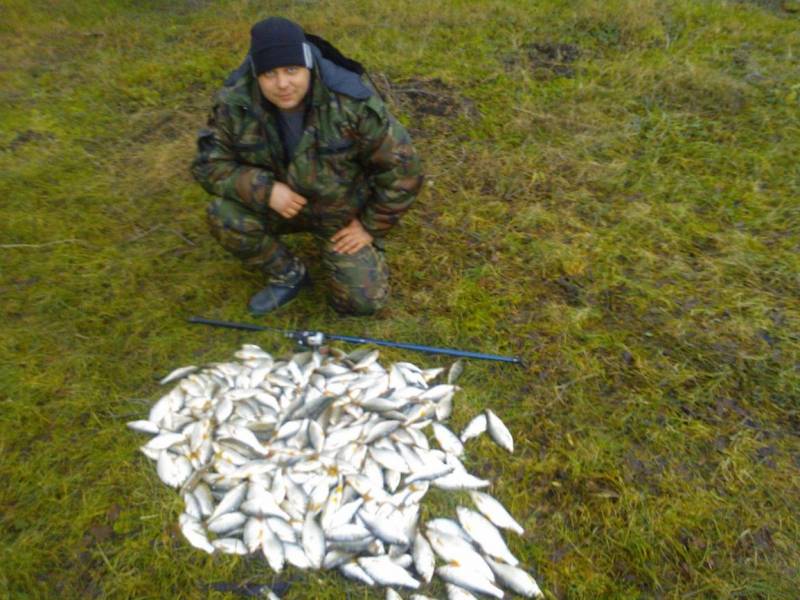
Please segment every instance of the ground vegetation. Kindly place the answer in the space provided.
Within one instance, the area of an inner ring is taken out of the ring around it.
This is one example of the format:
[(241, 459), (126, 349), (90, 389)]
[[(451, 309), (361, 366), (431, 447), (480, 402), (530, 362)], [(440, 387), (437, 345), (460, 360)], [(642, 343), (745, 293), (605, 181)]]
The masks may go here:
[[(279, 355), (292, 349), (284, 339), (188, 326), (190, 314), (245, 321), (245, 305), (261, 279), (237, 265), (208, 235), (204, 219), (205, 195), (187, 170), (215, 89), (246, 53), (250, 24), (273, 13), (290, 17), (365, 63), (400, 119), (411, 129), (425, 165), (425, 191), (388, 241), (393, 300), (374, 318), (342, 318), (325, 305), (322, 285), (262, 321), (270, 326), (307, 328), (522, 356), (524, 368), (471, 361), (464, 372), (453, 418), (457, 427), (488, 405), (510, 425), (518, 448), (511, 457), (484, 439), (469, 444), (469, 468), (495, 481), (493, 491), (527, 529), (511, 546), (551, 598), (796, 598), (800, 583), (800, 129), (800, 25), (796, 2), (654, 1), (322, 1), (84, 0), (80, 2), (4, 0), (0, 7), (0, 457), (0, 596), (14, 598), (234, 598), (283, 581), (287, 598), (380, 598), (381, 594), (332, 574), (289, 571), (274, 578), (263, 561), (201, 554), (182, 540), (176, 524), (182, 501), (161, 483), (124, 422), (143, 417), (160, 392), (155, 378), (177, 366), (225, 360), (242, 342), (256, 342)], [(386, 350), (383, 361), (406, 359), (431, 367), (448, 360)], [(317, 273), (310, 239), (291, 242)]]

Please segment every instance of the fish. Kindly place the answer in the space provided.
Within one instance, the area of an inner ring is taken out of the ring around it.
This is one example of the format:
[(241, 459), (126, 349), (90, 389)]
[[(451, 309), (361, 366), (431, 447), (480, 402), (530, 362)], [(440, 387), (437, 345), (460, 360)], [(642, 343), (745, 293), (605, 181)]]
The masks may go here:
[(485, 413), (481, 413), (473, 418), (467, 425), (461, 433), (460, 436), (460, 440), (464, 443), (469, 440), (478, 436), (486, 431), (487, 427), (487, 418)]
[(345, 523), (324, 531), (327, 540), (335, 542), (340, 542), (342, 541), (349, 542), (373, 537), (371, 531), (366, 527), (357, 523)]
[(400, 454), (395, 451), (384, 448), (371, 447), (369, 451), (372, 458), (382, 466), (382, 467), (402, 473), (409, 473), (410, 470), (407, 464)]
[(208, 521), (207, 527), (209, 531), (218, 534), (222, 534), (230, 532), (244, 525), (248, 519), (247, 515), (240, 512), (227, 512), (211, 520)]
[(316, 521), (314, 513), (308, 512), (306, 516), (302, 531), (302, 546), (313, 568), (320, 569), (325, 555), (326, 541), (324, 533), (321, 527)]
[(263, 544), (265, 536), (266, 522), (264, 519), (257, 517), (251, 517), (246, 521), (243, 531), (243, 541), (247, 547), (250, 553), (252, 553), (259, 549)]
[(214, 509), (214, 500), (210, 488), (204, 483), (199, 483), (194, 487), (193, 496), (197, 502), (200, 509), (201, 513), (204, 518), (210, 517)]
[(184, 512), (191, 517), (199, 521), (204, 517), (199, 504), (193, 493), (188, 491), (183, 493), (184, 505)]
[(160, 379), (159, 384), (164, 385), (178, 380), (184, 377), (194, 373), (200, 369), (193, 365), (188, 366), (177, 368), (171, 372), (167, 375)]
[(514, 566), (495, 561), (487, 556), (486, 561), (494, 572), (499, 580), (507, 587), (518, 594), (530, 598), (534, 598), (543, 597), (543, 593), (533, 577), (525, 571)]
[(459, 522), (463, 528), (476, 544), (482, 548), (486, 554), (500, 559), (513, 566), (517, 565), (518, 561), (509, 550), (496, 527), (490, 521), (480, 514), (464, 507), (458, 506), (457, 513)]
[(429, 583), (432, 579), (435, 568), (435, 558), (430, 544), (422, 532), (418, 531), (414, 535), (412, 555), (416, 571), (421, 576), (423, 580)]
[(272, 570), (279, 574), (283, 568), (285, 561), (285, 550), (282, 542), (274, 533), (267, 522), (263, 530), (263, 539), (261, 545), (262, 552)]
[(180, 529), (183, 535), (192, 546), (211, 554), (215, 552), (216, 548), (210, 543), (204, 527), (200, 521), (185, 513), (180, 515), (179, 520)]
[(144, 419), (142, 420), (138, 420), (126, 423), (127, 427), (134, 431), (141, 433), (152, 434), (159, 434), (161, 431), (159, 427), (156, 424), (149, 420)]
[(244, 500), (247, 495), (248, 489), (248, 484), (243, 482), (227, 492), (214, 509), (208, 520), (211, 521), (223, 514), (237, 510)]
[(430, 520), (425, 524), (427, 530), (441, 533), (461, 538), (467, 541), (471, 541), (470, 537), (460, 524), (448, 518), (435, 518)]
[(313, 568), (313, 566), (302, 547), (296, 543), (284, 542), (283, 545), (284, 553), (286, 562), (300, 569), (308, 569)]
[(488, 494), (475, 491), (471, 491), (470, 496), (479, 511), (492, 522), (495, 526), (513, 531), (519, 535), (523, 534), (524, 530), (520, 524), (512, 517), (499, 501)]
[(490, 482), (476, 477), (466, 472), (452, 470), (450, 473), (441, 477), (431, 480), (432, 486), (446, 490), (473, 490), (490, 486)]
[(186, 440), (186, 436), (180, 433), (166, 432), (158, 435), (150, 440), (145, 446), (146, 448), (157, 451), (164, 450), (185, 442)]
[(238, 538), (230, 537), (228, 538), (220, 538), (213, 540), (212, 545), (215, 549), (227, 554), (248, 555), (248, 550), (243, 541)]
[(386, 586), (393, 586), (408, 587), (416, 590), (420, 585), (420, 582), (413, 578), (406, 569), (396, 564), (386, 555), (364, 557), (357, 559), (358, 563), (364, 570), (376, 583)]
[(166, 450), (162, 450), (158, 456), (157, 463), (157, 473), (162, 482), (171, 487), (180, 488), (183, 484), (191, 475), (193, 469), (188, 459), (182, 455), (175, 455)]
[(373, 350), (367, 354), (356, 363), (352, 368), (353, 371), (363, 371), (377, 360), (379, 356), (379, 350)]
[(440, 376), (445, 370), (444, 366), (437, 368), (422, 369), (422, 375), (426, 383), (430, 383)]
[(354, 560), (352, 560), (339, 566), (339, 570), (347, 577), (366, 584), (372, 586), (376, 585), (376, 581), (367, 573), (365, 569)]
[(428, 536), (431, 546), (435, 552), (445, 563), (455, 566), (463, 567), (469, 570), (494, 584), (494, 573), (481, 555), (476, 551), (471, 543), (458, 536), (454, 536), (429, 530)]
[(510, 432), (500, 418), (488, 408), (485, 412), (487, 420), (487, 428), (490, 435), (495, 442), (503, 448), (512, 453), (514, 449), (513, 438)]
[(445, 586), (447, 594), (448, 600), (477, 600), (475, 596), (465, 589), (451, 583), (447, 583)]
[[(126, 424), (131, 431), (151, 437), (139, 450), (155, 463), (158, 477), (182, 496), (184, 511), (177, 520), (188, 545), (210, 554), (261, 554), (273, 573), (281, 572), (287, 564), (300, 569), (337, 569), (344, 576), (367, 585), (386, 587), (387, 600), (397, 600), (401, 587), (415, 591), (442, 579), (451, 600), (469, 600), (475, 593), (502, 599), (502, 587), (529, 598), (542, 593), (535, 581), (510, 552), (500, 529), (522, 534), (523, 528), (497, 500), (483, 490), (492, 482), (472, 475), (462, 462), (465, 442), (487, 431), (495, 442), (512, 452), (514, 439), (499, 417), (487, 408), (473, 418), (459, 436), (447, 425), (459, 387), (455, 383), (464, 365), (459, 361), (448, 369), (426, 369), (405, 361), (383, 366), (377, 350), (360, 350), (349, 355), (333, 348), (327, 356), (310, 349), (281, 359), (253, 344), (244, 344), (231, 361), (176, 369), (168, 376), (173, 387), (154, 402), (146, 417)], [(429, 514), (422, 506), (432, 488), (448, 491), (468, 490), (477, 511), (459, 505), (452, 518)], [(418, 600), (429, 598), (422, 589), (410, 597)], [(444, 372), (448, 381), (436, 383)]]
[(464, 368), (464, 364), (463, 360), (459, 360), (455, 361), (448, 371), (447, 378), (447, 383), (453, 385), (459, 379), (463, 372)]
[(407, 477), (405, 479), (405, 484), (411, 484), (418, 481), (423, 481), (438, 480), (451, 473), (455, 469), (451, 466), (437, 461), (436, 463), (432, 464), (429, 463), (424, 465), (419, 471), (413, 472)]
[(459, 457), (464, 455), (464, 448), (462, 443), (456, 435), (448, 428), (440, 423), (434, 422), (432, 426), (435, 437), (441, 448), (447, 452)]
[(447, 582), (476, 593), (488, 595), (498, 599), (502, 599), (504, 595), (503, 591), (489, 581), (476, 575), (467, 568), (446, 565), (437, 567), (436, 572), (443, 580)]
[(358, 517), (374, 535), (386, 543), (407, 546), (410, 542), (401, 522), (393, 515), (383, 516), (370, 512), (363, 507), (358, 511)]

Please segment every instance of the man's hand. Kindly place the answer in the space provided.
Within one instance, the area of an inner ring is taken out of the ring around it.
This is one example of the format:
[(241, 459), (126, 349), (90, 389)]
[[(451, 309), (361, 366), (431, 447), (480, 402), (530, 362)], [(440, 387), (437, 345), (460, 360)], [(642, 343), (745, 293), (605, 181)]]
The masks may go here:
[(276, 211), (280, 215), (286, 219), (290, 219), (297, 215), (306, 204), (307, 200), (302, 196), (296, 193), (287, 185), (281, 182), (274, 182), (269, 200), (269, 207)]
[(354, 254), (366, 246), (372, 243), (373, 237), (370, 233), (366, 231), (359, 220), (355, 218), (346, 226), (335, 233), (331, 239), (334, 245), (333, 251), (343, 254)]

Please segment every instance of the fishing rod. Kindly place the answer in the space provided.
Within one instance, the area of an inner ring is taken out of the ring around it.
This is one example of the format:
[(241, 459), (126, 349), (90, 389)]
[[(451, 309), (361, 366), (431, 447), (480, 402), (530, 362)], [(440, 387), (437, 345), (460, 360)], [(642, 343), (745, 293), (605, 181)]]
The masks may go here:
[(249, 331), (269, 331), (279, 333), (285, 337), (293, 339), (300, 345), (315, 348), (324, 344), (327, 339), (358, 344), (370, 344), (423, 352), (467, 358), (486, 360), (516, 364), (522, 364), (522, 360), (517, 357), (512, 357), (454, 349), (437, 347), (363, 337), (324, 333), (320, 331), (296, 330), (287, 330), (262, 325), (214, 320), (194, 316), (187, 319), (189, 323)]

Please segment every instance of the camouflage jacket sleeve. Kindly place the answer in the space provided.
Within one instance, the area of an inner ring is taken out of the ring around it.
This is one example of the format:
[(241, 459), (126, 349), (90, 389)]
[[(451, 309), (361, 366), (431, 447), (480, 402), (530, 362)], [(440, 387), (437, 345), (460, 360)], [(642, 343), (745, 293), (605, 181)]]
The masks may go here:
[(364, 165), (372, 190), (371, 196), (360, 215), (360, 219), (365, 228), (375, 237), (383, 237), (413, 202), (421, 187), (423, 179), (420, 162), (406, 130), (389, 112), (381, 100), (374, 96), (363, 103), (358, 128), (360, 143), (360, 161)]
[(208, 120), (208, 128), (200, 130), (198, 141), (198, 152), (191, 166), (191, 171), (194, 177), (209, 194), (241, 202), (256, 212), (266, 212), (274, 180), (273, 173), (268, 170), (239, 162), (233, 149), (232, 120), (231, 111), (236, 109), (222, 103), (216, 103)]

